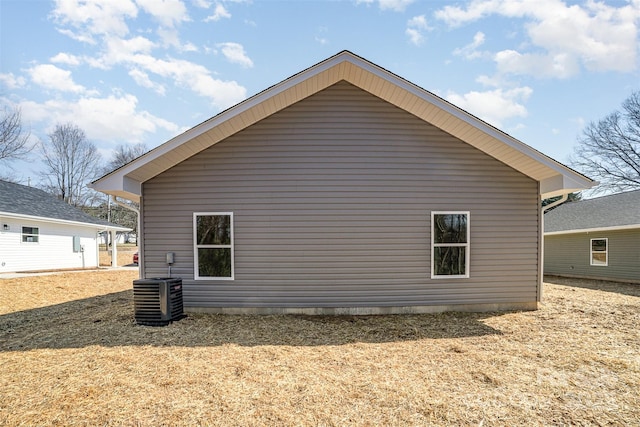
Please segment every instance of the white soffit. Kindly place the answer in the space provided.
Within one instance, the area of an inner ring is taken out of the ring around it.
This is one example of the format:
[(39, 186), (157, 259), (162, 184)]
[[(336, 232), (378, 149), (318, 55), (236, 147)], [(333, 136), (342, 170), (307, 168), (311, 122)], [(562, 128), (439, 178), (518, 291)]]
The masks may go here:
[(557, 182), (561, 185), (541, 190), (541, 194), (561, 193), (565, 190), (562, 183), (568, 180), (576, 184), (570, 189), (575, 191), (592, 187), (595, 183), (589, 179), (433, 94), (349, 52), (344, 51), (277, 84), (196, 126), (119, 169), (92, 183), (92, 187), (96, 190), (134, 200), (138, 200), (139, 192), (125, 189), (123, 182), (125, 177), (137, 182), (142, 183), (207, 148), (275, 113), (342, 80), (354, 85), (418, 117), (467, 143), (537, 181)]

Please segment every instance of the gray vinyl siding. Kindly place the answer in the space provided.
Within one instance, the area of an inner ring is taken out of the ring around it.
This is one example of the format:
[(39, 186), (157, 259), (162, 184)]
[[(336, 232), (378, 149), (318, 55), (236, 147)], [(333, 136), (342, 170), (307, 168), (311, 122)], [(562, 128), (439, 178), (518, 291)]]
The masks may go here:
[[(584, 233), (576, 233), (545, 236), (544, 257), (544, 274), (569, 276), (628, 281), (640, 281), (640, 229)], [(591, 240), (591, 239), (608, 238), (608, 266), (593, 266), (589, 264), (591, 255), (590, 248)]]
[[(244, 129), (143, 184), (144, 269), (146, 277), (166, 276), (165, 253), (170, 251), (176, 254), (173, 272), (183, 278), (185, 307), (334, 307), (401, 306), (533, 302), (537, 300), (539, 220), (538, 183), (431, 125), (343, 81)], [(193, 280), (193, 212), (234, 212), (235, 280)], [(430, 211), (470, 211), (471, 262), (469, 279), (430, 280)]]

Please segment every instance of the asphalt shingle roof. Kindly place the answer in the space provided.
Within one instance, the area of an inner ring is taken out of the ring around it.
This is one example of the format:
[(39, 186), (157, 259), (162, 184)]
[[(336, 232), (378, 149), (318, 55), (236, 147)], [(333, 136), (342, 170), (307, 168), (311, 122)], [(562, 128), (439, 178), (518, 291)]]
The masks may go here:
[(636, 190), (575, 202), (565, 203), (546, 213), (544, 217), (545, 227), (545, 232), (554, 232), (600, 228), (630, 226), (637, 225), (640, 229), (640, 190)]
[(41, 190), (31, 187), (0, 180), (0, 215), (3, 213), (9, 213), (77, 222), (103, 226), (108, 227), (124, 228), (124, 227), (93, 217), (45, 192)]

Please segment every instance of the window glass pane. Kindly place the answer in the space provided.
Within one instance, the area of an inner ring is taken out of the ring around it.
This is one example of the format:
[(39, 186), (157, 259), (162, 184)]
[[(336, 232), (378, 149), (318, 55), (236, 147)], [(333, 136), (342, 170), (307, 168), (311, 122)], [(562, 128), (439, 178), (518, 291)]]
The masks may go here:
[(607, 243), (606, 239), (593, 239), (591, 242), (592, 247), (592, 251), (594, 251), (603, 252), (607, 250), (606, 243)]
[(198, 273), (200, 277), (231, 277), (231, 248), (198, 248)]
[(434, 214), (434, 243), (466, 243), (467, 237), (467, 214)]
[(34, 242), (38, 242), (39, 227), (22, 227), (22, 242), (27, 242), (31, 243)]
[(594, 265), (606, 265), (607, 263), (607, 256), (606, 252), (595, 252), (593, 253), (592, 254), (592, 260), (591, 264)]
[(228, 215), (217, 215), (213, 216), (198, 216), (196, 221), (197, 231), (197, 245), (208, 245), (231, 244), (231, 217)]
[(453, 247), (441, 246), (439, 247), (434, 247), (434, 275), (438, 276), (441, 275), (466, 275), (466, 247)]

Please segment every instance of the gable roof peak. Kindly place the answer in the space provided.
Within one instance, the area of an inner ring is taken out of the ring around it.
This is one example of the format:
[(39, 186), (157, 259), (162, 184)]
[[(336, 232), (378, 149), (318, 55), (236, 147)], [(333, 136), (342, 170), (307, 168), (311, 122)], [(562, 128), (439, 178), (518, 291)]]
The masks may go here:
[(93, 182), (90, 186), (99, 191), (132, 200), (138, 201), (143, 183), (182, 161), (275, 113), (341, 81), (345, 81), (435, 126), (539, 182), (541, 195), (545, 198), (590, 188), (594, 182), (498, 129), (432, 93), (385, 69), (347, 50), (344, 50), (276, 84), (205, 121), (168, 141), (128, 164)]

